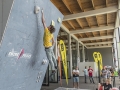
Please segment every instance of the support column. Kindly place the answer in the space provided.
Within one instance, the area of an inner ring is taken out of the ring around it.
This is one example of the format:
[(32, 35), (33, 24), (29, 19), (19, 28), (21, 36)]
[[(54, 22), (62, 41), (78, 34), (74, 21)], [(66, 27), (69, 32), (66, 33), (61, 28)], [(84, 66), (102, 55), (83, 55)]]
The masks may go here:
[(119, 36), (120, 30), (119, 31), (120, 28), (118, 28), (118, 37), (119, 39), (117, 43), (118, 56), (118, 67), (120, 70), (120, 34)]
[(85, 62), (85, 50), (83, 45), (82, 48), (82, 52), (83, 58), (83, 62)]
[(71, 42), (71, 35), (69, 33), (69, 37), (68, 35), (69, 39), (68, 43), (69, 41), (68, 46), (68, 51), (69, 55), (67, 56), (69, 56), (70, 64), (71, 75), (72, 77), (72, 72), (73, 68), (72, 65), (73, 67), (72, 62), (72, 55)]
[(79, 43), (78, 40), (76, 46), (77, 44), (77, 66), (79, 66), (80, 60), (80, 56), (79, 47)]
[[(118, 67), (120, 70), (120, 34), (119, 36), (120, 30), (119, 31), (120, 28), (118, 27), (118, 30), (119, 40), (117, 44), (118, 46), (118, 63), (119, 63)], [(118, 25), (118, 26), (120, 26), (120, 0), (118, 0), (118, 22), (119, 20)]]

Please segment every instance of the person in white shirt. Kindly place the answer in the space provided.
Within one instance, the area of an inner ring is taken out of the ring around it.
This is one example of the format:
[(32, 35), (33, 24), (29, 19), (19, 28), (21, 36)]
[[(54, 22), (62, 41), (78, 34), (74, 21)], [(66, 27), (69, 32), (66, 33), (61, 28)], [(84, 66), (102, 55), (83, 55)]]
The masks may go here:
[(79, 71), (77, 66), (76, 69), (73, 70), (73, 87), (75, 88), (79, 88)]

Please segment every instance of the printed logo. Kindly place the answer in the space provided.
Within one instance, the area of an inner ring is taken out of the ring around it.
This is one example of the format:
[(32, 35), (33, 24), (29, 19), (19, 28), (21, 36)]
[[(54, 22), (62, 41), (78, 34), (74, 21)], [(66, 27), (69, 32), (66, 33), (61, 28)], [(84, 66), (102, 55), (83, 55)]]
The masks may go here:
[(24, 53), (24, 49), (23, 49), (19, 52), (13, 50), (15, 49), (12, 49), (8, 54), (9, 57), (16, 57), (18, 60), (21, 56), (21, 58), (25, 58), (30, 59), (31, 58), (31, 54), (27, 53)]

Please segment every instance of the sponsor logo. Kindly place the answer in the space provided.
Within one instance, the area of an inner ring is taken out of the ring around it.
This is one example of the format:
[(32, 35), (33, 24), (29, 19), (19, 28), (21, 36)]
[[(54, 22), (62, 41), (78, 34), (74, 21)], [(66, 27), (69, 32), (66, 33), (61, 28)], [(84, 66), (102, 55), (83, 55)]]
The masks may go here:
[[(8, 54), (9, 57), (15, 57), (19, 59), (20, 57), (21, 51), (19, 52), (13, 50), (15, 49), (12, 49)], [(31, 54), (29, 53), (26, 53), (22, 54), (21, 58), (26, 58), (30, 59), (31, 58)]]

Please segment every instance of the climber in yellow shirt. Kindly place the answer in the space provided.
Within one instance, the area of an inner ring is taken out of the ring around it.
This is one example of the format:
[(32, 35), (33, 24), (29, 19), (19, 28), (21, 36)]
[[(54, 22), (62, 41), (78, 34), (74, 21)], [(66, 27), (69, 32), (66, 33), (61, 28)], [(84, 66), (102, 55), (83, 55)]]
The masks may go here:
[(54, 54), (53, 50), (53, 46), (55, 42), (54, 39), (53, 33), (55, 32), (55, 29), (53, 25), (50, 25), (48, 28), (46, 25), (44, 17), (43, 8), (41, 14), (42, 12), (42, 21), (44, 28), (44, 37), (43, 42), (44, 40), (44, 45), (47, 57), (49, 61), (52, 68), (52, 71), (54, 74), (55, 70), (56, 68), (57, 70), (57, 61)]

